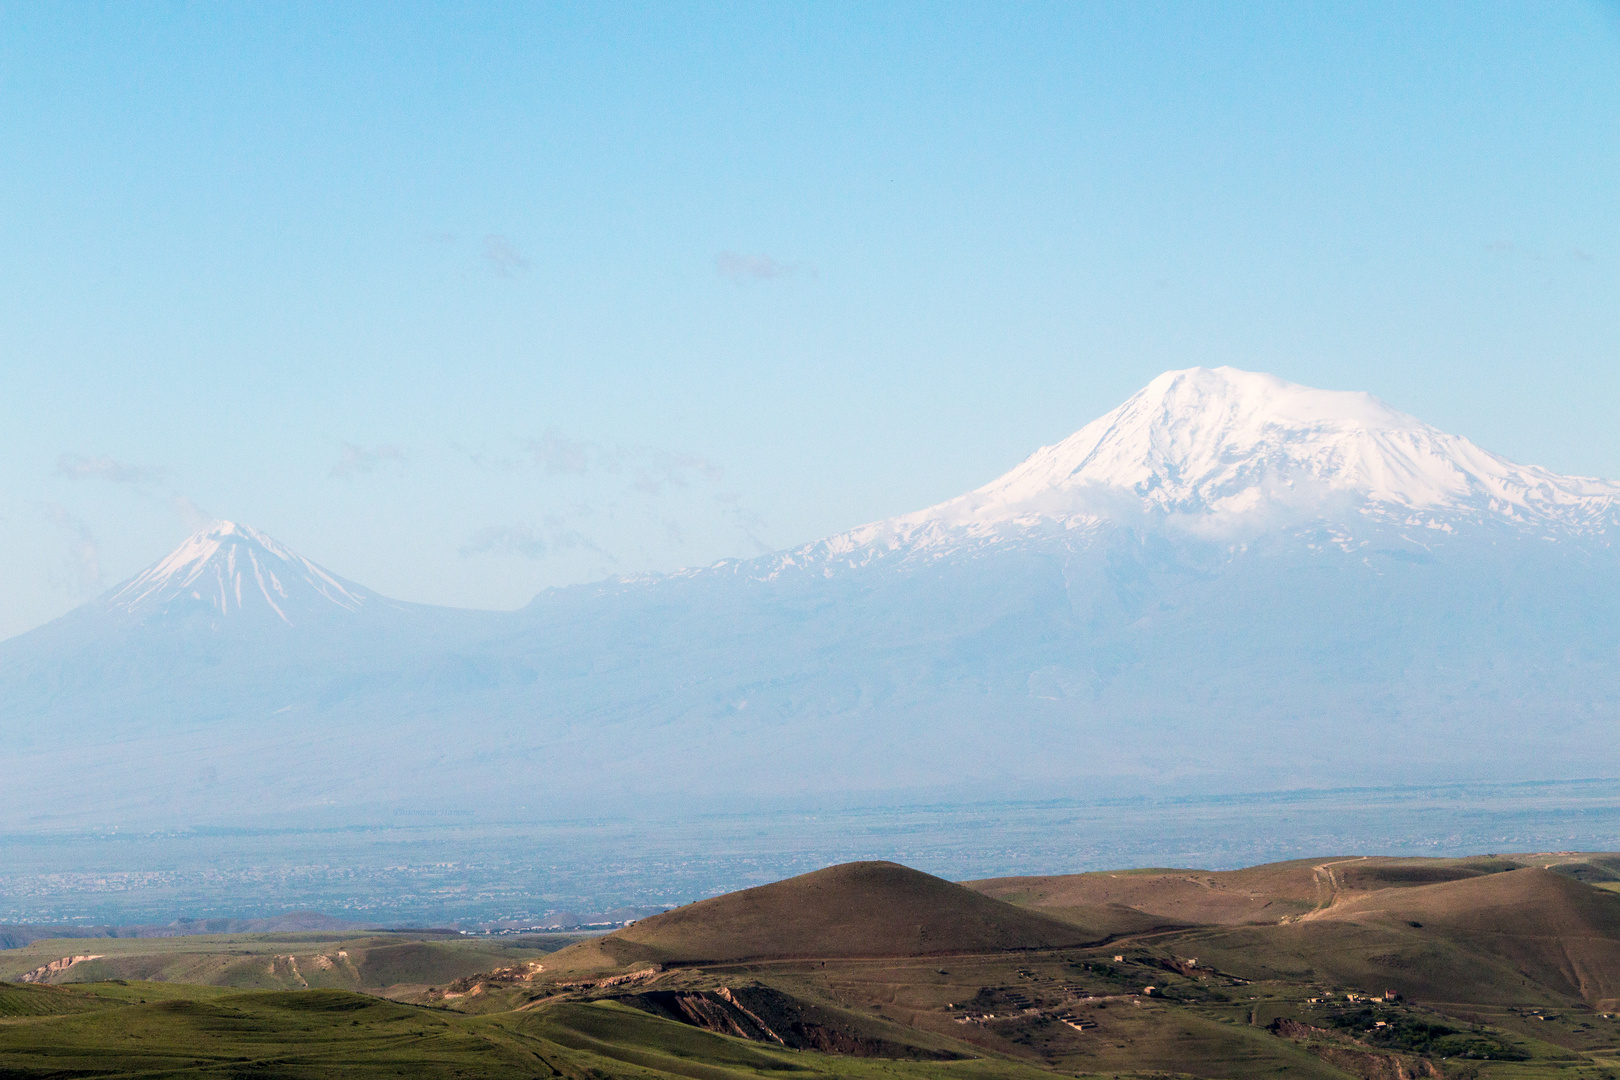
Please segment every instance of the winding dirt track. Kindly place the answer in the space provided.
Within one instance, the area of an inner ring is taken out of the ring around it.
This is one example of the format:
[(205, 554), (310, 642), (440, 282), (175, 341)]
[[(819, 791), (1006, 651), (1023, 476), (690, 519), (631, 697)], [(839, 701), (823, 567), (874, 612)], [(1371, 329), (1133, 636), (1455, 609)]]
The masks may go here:
[(1326, 902), (1319, 902), (1315, 910), (1300, 916), (1301, 919), (1309, 919), (1331, 908), (1337, 901), (1341, 888), (1332, 867), (1352, 863), (1366, 861), (1371, 856), (1361, 856), (1322, 863), (1313, 867), (1313, 875), (1319, 892), (1326, 886)]

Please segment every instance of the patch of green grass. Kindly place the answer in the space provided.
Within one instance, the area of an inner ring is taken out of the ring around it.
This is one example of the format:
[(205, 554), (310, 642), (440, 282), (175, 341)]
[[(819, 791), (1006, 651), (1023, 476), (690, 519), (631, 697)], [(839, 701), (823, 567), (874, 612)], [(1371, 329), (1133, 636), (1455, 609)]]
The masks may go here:
[(442, 985), (456, 978), (540, 958), (578, 938), (530, 936), (508, 940), (477, 937), (440, 937), (423, 940), (410, 935), (375, 933), (336, 935), (329, 933), (202, 935), (167, 938), (44, 940), (0, 954), (0, 979), (14, 978), (65, 956), (92, 953), (99, 958), (78, 962), (51, 979), (55, 984), (104, 983), (115, 980), (156, 981), (255, 989), (375, 989), (395, 985)]
[(1043, 1069), (991, 1055), (946, 1062), (922, 1062), (844, 1057), (809, 1051), (795, 1051), (719, 1035), (665, 1020), (605, 1000), (588, 1004), (562, 1004), (530, 1014), (515, 1014), (489, 1019), (498, 1024), (510, 1024), (514, 1016), (522, 1033), (568, 1051), (567, 1063), (609, 1075), (652, 1075), (690, 1077), (694, 1080), (740, 1080), (745, 1077), (815, 1080), (826, 1078), (920, 1080), (959, 1077), (963, 1080), (1034, 1080), (1052, 1075)]
[(1380, 1049), (1417, 1053), (1439, 1058), (1455, 1058), (1469, 1060), (1523, 1061), (1531, 1057), (1530, 1052), (1498, 1033), (1492, 1032), (1479, 1025), (1467, 1030), (1386, 1008), (1363, 1008), (1355, 1010), (1339, 1010), (1325, 1015), (1320, 1019), (1324, 1026), (1342, 1031)]
[(479, 1035), (465, 1020), (341, 991), (214, 993), (204, 993), (131, 1004), (93, 994), (84, 995), (107, 1005), (97, 1011), (35, 1023), (0, 1026), (0, 1075), (8, 1080), (38, 1077), (251, 1077), (273, 1080), (315, 1080), (326, 1077), (468, 1077), (493, 1075), (552, 1076), (528, 1053)]
[(610, 1003), (574, 1004), (527, 1012), (475, 1017), (405, 1005), (342, 991), (220, 993), (210, 988), (168, 986), (161, 1001), (152, 984), (100, 985), (71, 988), (3, 988), (0, 999), (15, 1006), (80, 1007), (95, 1010), (41, 1015), (37, 1022), (0, 1025), (0, 1077), (16, 1080), (251, 1077), (255, 1080), (303, 1080), (395, 1078), (567, 1077), (571, 1080), (600, 1080), (607, 1077), (683, 1077), (706, 1080), (783, 1077), (912, 1080), (958, 1075), (966, 1080), (1033, 1080), (1048, 1073), (1012, 1061), (979, 1059), (944, 1064), (865, 1060), (781, 1049), (705, 1032)]
[(112, 1006), (111, 1002), (101, 1001), (90, 995), (80, 994), (55, 987), (0, 983), (0, 1020), (76, 1014)]

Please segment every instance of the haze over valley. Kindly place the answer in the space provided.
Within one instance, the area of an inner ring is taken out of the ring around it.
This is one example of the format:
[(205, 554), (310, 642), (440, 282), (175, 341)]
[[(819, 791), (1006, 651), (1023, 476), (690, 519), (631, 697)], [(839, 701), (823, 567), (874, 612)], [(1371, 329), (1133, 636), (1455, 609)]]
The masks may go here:
[(755, 560), (544, 592), (516, 613), (486, 613), (398, 603), (312, 563), (247, 524), (214, 523), (137, 577), (56, 622), (0, 644), (0, 685), (11, 719), (4, 814), (13, 826), (41, 819), (41, 799), (71, 775), (102, 798), (42, 815), (64, 826), (239, 825), (254, 817), (353, 825), (404, 812), (474, 810), (499, 790), (504, 804), (601, 810), (634, 794), (723, 809), (728, 799), (917, 796), (940, 802), (1024, 793), (1106, 796), (1581, 779), (1618, 768), (1605, 726), (1620, 700), (1620, 563), (1614, 548), (1620, 484), (1521, 467), (1359, 394), (1316, 391), (1235, 369), (1192, 369), (1162, 375), (1117, 409), (982, 488), (939, 505)]
[(1612, 2), (1452, 5), (831, 4), (205, 5), (0, 5), (0, 1080), (483, 1080), (1041, 1080), (1616, 1080), (1620, 1075), (1620, 52)]
[[(533, 889), (572, 909), (673, 901), (842, 857), (906, 854), (958, 875), (1137, 860), (1236, 863), (1376, 843), (1385, 851), (1591, 845), (1617, 812), (1608, 788), (1575, 783), (1612, 770), (1613, 741), (1603, 736), (1620, 688), (1620, 566), (1612, 546), (1620, 485), (1518, 466), (1361, 394), (1314, 390), (1227, 367), (1165, 373), (1113, 411), (983, 487), (943, 504), (753, 560), (543, 592), (518, 612), (476, 612), (396, 602), (310, 562), (247, 524), (214, 523), (151, 568), (60, 620), (0, 644), (0, 679), (12, 722), (3, 810), (15, 834), (184, 834), (182, 864), (255, 863), (245, 849), (304, 851), (288, 897), (353, 913), (408, 836), (422, 864), (490, 865), (456, 872), (507, 882), (479, 904), (424, 865), (394, 915), (461, 917), (540, 914)], [(1237, 799), (1250, 821), (1293, 818), (1287, 842), (1216, 838), (1193, 822), (1210, 808)], [(113, 890), (95, 920), (119, 921), (107, 903), (219, 903), (177, 867), (175, 876)], [(594, 846), (626, 866), (659, 862), (619, 894), (573, 865)], [(58, 910), (59, 892), (18, 886), (17, 913)], [(799, 841), (755, 843), (746, 822), (762, 814)], [(1530, 819), (1550, 783), (1569, 801), (1556, 821)], [(208, 834), (271, 831), (226, 855)], [(687, 848), (679, 869), (631, 836)], [(547, 872), (514, 851), (546, 834)], [(1149, 833), (1112, 819), (1116, 803), (1157, 823)], [(98, 799), (61, 803), (50, 792), (92, 786)], [(83, 839), (117, 864), (129, 847)], [(313, 852), (337, 843), (342, 870)]]

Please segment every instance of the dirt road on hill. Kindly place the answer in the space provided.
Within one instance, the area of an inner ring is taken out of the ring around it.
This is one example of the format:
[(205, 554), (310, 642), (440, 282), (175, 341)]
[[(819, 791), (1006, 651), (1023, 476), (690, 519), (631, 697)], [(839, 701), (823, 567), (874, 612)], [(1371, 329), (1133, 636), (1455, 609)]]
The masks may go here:
[(1319, 895), (1325, 886), (1327, 900), (1319, 903), (1316, 909), (1298, 917), (1302, 919), (1309, 919), (1331, 908), (1337, 901), (1341, 888), (1333, 868), (1344, 864), (1368, 861), (1369, 855), (1321, 863), (1313, 867), (1313, 875)]

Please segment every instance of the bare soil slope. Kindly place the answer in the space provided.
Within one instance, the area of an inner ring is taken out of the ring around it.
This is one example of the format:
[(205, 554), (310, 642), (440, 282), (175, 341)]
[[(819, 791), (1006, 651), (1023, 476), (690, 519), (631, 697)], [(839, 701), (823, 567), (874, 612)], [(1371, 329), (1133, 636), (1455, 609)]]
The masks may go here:
[(990, 952), (1076, 945), (1098, 938), (1094, 931), (987, 897), (970, 889), (891, 862), (861, 862), (836, 866), (782, 881), (702, 901), (649, 918), (599, 940), (564, 949), (546, 962), (546, 971), (606, 969), (666, 963), (692, 963), (765, 959), (887, 957)]

